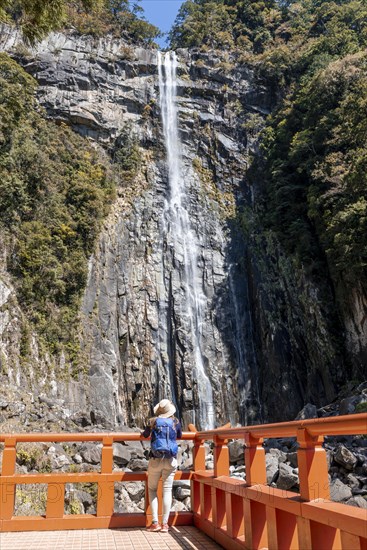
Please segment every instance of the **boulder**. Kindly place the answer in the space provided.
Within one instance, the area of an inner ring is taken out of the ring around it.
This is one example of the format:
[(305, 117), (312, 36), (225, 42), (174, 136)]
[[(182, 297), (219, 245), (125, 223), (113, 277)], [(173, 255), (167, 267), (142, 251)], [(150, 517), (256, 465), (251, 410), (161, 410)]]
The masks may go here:
[(99, 464), (101, 461), (101, 445), (91, 444), (86, 444), (83, 448), (83, 449), (80, 453), (85, 462), (92, 464)]
[(113, 443), (113, 459), (116, 464), (120, 466), (126, 466), (130, 461), (132, 457), (132, 455), (131, 448), (120, 443)]
[(303, 408), (297, 415), (295, 419), (296, 420), (302, 420), (306, 419), (317, 418), (318, 417), (317, 410), (316, 406), (309, 403), (307, 403)]
[(346, 478), (348, 486), (353, 490), (354, 489), (359, 489), (360, 487), (360, 483), (358, 479), (352, 474), (350, 474), (352, 473), (348, 474)]
[(345, 504), (361, 508), (366, 509), (367, 509), (367, 500), (361, 496), (353, 496), (353, 497), (346, 501)]
[(277, 488), (285, 490), (288, 490), (298, 484), (298, 476), (294, 473), (292, 468), (288, 465), (282, 462), (279, 466), (279, 475), (276, 484)]
[(240, 460), (244, 461), (244, 444), (242, 440), (233, 440), (228, 443), (229, 454), (230, 462), (234, 463)]
[(352, 470), (356, 464), (357, 460), (356, 456), (343, 445), (340, 445), (334, 453), (334, 458), (335, 462), (336, 462), (348, 470)]
[(275, 455), (268, 453), (265, 456), (266, 466), (266, 470), (267, 484), (269, 484), (270, 485), (277, 475), (278, 474), (279, 466), (278, 458)]
[(350, 488), (339, 479), (335, 479), (331, 482), (330, 487), (330, 494), (331, 500), (335, 501), (336, 502), (341, 502), (346, 500), (352, 498), (352, 492)]
[(339, 413), (340, 415), (344, 415), (351, 414), (355, 412), (356, 407), (361, 400), (361, 396), (350, 396), (346, 398), (341, 400), (339, 408)]
[(298, 466), (298, 456), (297, 452), (292, 452), (287, 454), (287, 463), (288, 461), (293, 468), (299, 467)]
[(144, 459), (132, 459), (129, 464), (129, 466), (133, 472), (134, 471), (147, 470), (148, 466), (148, 460)]
[(281, 450), (277, 449), (270, 449), (269, 453), (277, 458), (279, 463), (286, 462), (287, 460), (287, 454)]
[(56, 455), (52, 457), (51, 461), (51, 465), (52, 469), (60, 469), (65, 467), (71, 464), (71, 462), (69, 458), (65, 455)]
[(132, 501), (138, 503), (144, 497), (145, 493), (145, 484), (142, 482), (126, 482), (124, 485), (125, 488)]
[(191, 496), (191, 493), (190, 488), (178, 487), (177, 488), (174, 493), (175, 494), (175, 498), (180, 501), (184, 501), (186, 498)]

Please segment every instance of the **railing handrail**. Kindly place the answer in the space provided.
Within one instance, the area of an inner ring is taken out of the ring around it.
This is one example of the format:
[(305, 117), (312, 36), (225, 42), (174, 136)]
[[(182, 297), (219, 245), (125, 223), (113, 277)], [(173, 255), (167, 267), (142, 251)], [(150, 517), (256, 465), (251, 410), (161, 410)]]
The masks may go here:
[(212, 430), (197, 432), (195, 437), (200, 440), (206, 440), (216, 437), (220, 439), (237, 439), (244, 438), (246, 434), (251, 434), (255, 439), (268, 438), (278, 438), (297, 437), (297, 432), (302, 429), (306, 430), (311, 437), (315, 437), (325, 435), (329, 436), (344, 435), (358, 435), (367, 433), (367, 413), (360, 413), (355, 414), (294, 421), (279, 423), (266, 424), (234, 428), (220, 428)]
[[(92, 442), (108, 440), (115, 442), (124, 441), (148, 441), (150, 438), (143, 438), (139, 432), (80, 432), (76, 433), (64, 432), (51, 433), (53, 432), (41, 433), (36, 432), (32, 433), (16, 433), (0, 434), (0, 442), (6, 442), (4, 440), (15, 439), (17, 443), (28, 442), (36, 443), (37, 442)], [(180, 440), (195, 440), (195, 432), (183, 432)]]
[[(280, 438), (297, 437), (297, 432), (302, 429), (306, 430), (311, 437), (315, 437), (323, 435), (334, 436), (351, 434), (356, 435), (367, 434), (367, 412), (348, 415), (302, 420), (278, 423), (264, 424), (234, 428), (227, 427), (204, 431), (197, 431), (183, 432), (180, 440), (209, 440), (215, 437), (222, 439), (239, 439), (244, 438), (246, 434), (251, 434), (255, 439), (268, 438)], [(87, 442), (109, 440), (114, 442), (125, 441), (146, 441), (150, 438), (142, 438), (140, 432), (72, 432), (42, 433), (34, 432), (32, 433), (0, 433), (0, 442), (11, 439), (16, 439), (17, 443), (26, 442)]]

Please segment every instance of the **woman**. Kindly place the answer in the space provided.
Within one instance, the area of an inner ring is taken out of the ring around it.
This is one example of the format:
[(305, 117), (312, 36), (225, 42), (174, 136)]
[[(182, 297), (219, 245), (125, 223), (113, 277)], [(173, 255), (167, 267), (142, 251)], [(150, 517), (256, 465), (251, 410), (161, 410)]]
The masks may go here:
[[(151, 435), (151, 449), (149, 454), (148, 477), (148, 486), (149, 498), (152, 514), (152, 523), (146, 530), (157, 532), (169, 532), (168, 520), (172, 501), (172, 489), (174, 477), (177, 467), (177, 446), (176, 439), (182, 437), (182, 431), (180, 423), (174, 416), (176, 409), (172, 402), (167, 399), (162, 399), (154, 408), (155, 417), (150, 419), (148, 425), (142, 433), (143, 437), (147, 438)], [(157, 490), (159, 481), (162, 476), (163, 484), (163, 507), (162, 526), (158, 521), (158, 507)]]

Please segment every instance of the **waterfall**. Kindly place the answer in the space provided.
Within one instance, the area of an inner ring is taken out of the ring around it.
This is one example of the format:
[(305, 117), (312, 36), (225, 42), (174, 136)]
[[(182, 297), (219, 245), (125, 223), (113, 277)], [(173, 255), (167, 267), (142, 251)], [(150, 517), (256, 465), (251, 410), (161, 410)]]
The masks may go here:
[[(178, 262), (182, 262), (183, 272), (181, 283), (184, 294), (181, 304), (180, 317), (187, 319), (186, 328), (186, 340), (190, 342), (193, 352), (190, 359), (193, 363), (193, 377), (196, 384), (199, 402), (193, 420), (201, 429), (211, 429), (214, 425), (214, 411), (212, 386), (205, 370), (202, 348), (202, 333), (204, 329), (204, 317), (206, 302), (198, 269), (198, 239), (190, 223), (190, 198), (183, 171), (183, 166), (180, 152), (182, 148), (178, 128), (177, 97), (177, 82), (176, 78), (177, 62), (176, 54), (172, 52), (162, 53), (158, 51), (158, 63), (160, 102), (168, 171), (169, 193), (165, 203), (163, 215), (164, 238), (170, 246), (173, 259), (171, 269), (178, 268)], [(163, 314), (168, 324), (167, 311), (163, 309)], [(165, 262), (161, 262), (163, 269), (167, 269)], [(170, 369), (174, 370), (174, 364), (169, 364)]]

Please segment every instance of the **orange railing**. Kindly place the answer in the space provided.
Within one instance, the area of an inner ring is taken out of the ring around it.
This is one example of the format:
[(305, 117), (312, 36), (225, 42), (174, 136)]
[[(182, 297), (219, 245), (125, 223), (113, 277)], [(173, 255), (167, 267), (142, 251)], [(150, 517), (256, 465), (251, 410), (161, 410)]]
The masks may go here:
[[(62, 530), (69, 529), (92, 529), (96, 528), (144, 526), (151, 521), (151, 513), (147, 493), (147, 471), (133, 472), (113, 471), (113, 443), (125, 441), (141, 441), (140, 433), (129, 433), (82, 433), (72, 434), (68, 433), (0, 434), (0, 442), (4, 442), (5, 446), (3, 453), (2, 468), (0, 479), (0, 531)], [(70, 473), (53, 473), (21, 474), (16, 473), (16, 449), (17, 443), (27, 443), (48, 442), (58, 443), (83, 442), (91, 442), (102, 443), (100, 472)], [(96, 514), (64, 515), (65, 499), (65, 485), (75, 483), (96, 483), (98, 487), (96, 499)], [(16, 485), (32, 485), (34, 484), (47, 484), (47, 493), (46, 512), (44, 516), (14, 516), (16, 490)], [(141, 513), (114, 513), (114, 483), (119, 482), (137, 482), (145, 482), (145, 511)], [(179, 512), (170, 514), (170, 522), (177, 525), (187, 525), (193, 522), (193, 512)], [(192, 471), (177, 471), (175, 480), (186, 480), (191, 478)], [(185, 440), (193, 440), (196, 434), (187, 432), (181, 437)], [(157, 494), (161, 493), (160, 486)]]
[[(192, 490), (194, 524), (227, 549), (259, 549), (284, 550), (289, 549), (312, 550), (367, 550), (367, 510), (329, 501), (330, 495), (326, 452), (322, 447), (324, 435), (354, 435), (367, 433), (367, 413), (346, 416), (228, 429), (213, 430), (196, 434), (194, 452), (195, 457)], [(266, 486), (265, 450), (262, 446), (263, 438), (282, 438), (296, 437), (299, 444), (298, 461), (300, 490), (299, 494)], [(245, 444), (245, 456), (246, 476), (245, 481), (229, 478), (229, 457), (227, 439), (243, 439)], [(204, 440), (214, 440), (214, 472), (205, 471), (205, 453)]]
[[(194, 524), (227, 549), (316, 550), (367, 550), (367, 514), (365, 510), (330, 501), (326, 453), (322, 446), (324, 435), (354, 435), (367, 433), (367, 413), (337, 417), (237, 428), (226, 427), (206, 432), (188, 432), (183, 434), (184, 440), (194, 440), (193, 455), (193, 471), (178, 471), (175, 479), (191, 479), (191, 492), (192, 512), (171, 513), (170, 523), (178, 524)], [(145, 513), (114, 514), (114, 483), (122, 481), (147, 481), (147, 472), (113, 471), (113, 442), (141, 440), (139, 433), (100, 433), (64, 434), (30, 434), (0, 435), (0, 441), (5, 443), (0, 481), (0, 531), (79, 529), (110, 527), (144, 526), (151, 518), (146, 489)], [(100, 472), (81, 473), (15, 474), (16, 444), (23, 442), (80, 442), (94, 441), (103, 443)], [(263, 438), (278, 438), (296, 437), (299, 444), (298, 459), (300, 490), (298, 494), (266, 486), (265, 452), (262, 444)], [(39, 517), (14, 517), (16, 484), (48, 484), (46, 514)], [(64, 496), (66, 483), (98, 483), (96, 514), (64, 515)], [(240, 480), (229, 477), (229, 454), (227, 444), (228, 439), (243, 439), (245, 447), (246, 480)], [(214, 441), (214, 470), (205, 470), (205, 450), (204, 441)]]

